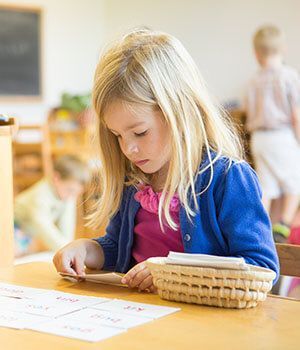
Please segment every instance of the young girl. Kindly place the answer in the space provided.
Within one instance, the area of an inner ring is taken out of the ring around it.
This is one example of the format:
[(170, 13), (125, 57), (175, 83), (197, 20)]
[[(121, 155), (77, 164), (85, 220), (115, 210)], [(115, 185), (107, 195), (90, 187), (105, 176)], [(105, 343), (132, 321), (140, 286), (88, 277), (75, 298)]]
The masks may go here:
[(104, 54), (96, 70), (93, 97), (94, 107), (99, 117), (99, 131), (100, 153), (102, 163), (101, 178), (102, 193), (91, 222), (99, 225), (110, 217), (105, 236), (94, 240), (80, 239), (59, 250), (53, 260), (57, 271), (83, 275), (85, 266), (95, 269), (113, 270), (126, 273), (122, 282), (142, 290), (153, 290), (152, 278), (144, 260), (154, 256), (165, 256), (171, 251), (242, 257), (248, 263), (269, 268), (278, 273), (278, 261), (271, 232), (270, 222), (261, 202), (261, 190), (255, 173), (246, 162), (242, 161), (240, 145), (236, 135), (231, 129), (225, 118), (211, 100), (194, 62), (178, 40), (167, 34), (145, 30), (136, 30), (127, 35)]

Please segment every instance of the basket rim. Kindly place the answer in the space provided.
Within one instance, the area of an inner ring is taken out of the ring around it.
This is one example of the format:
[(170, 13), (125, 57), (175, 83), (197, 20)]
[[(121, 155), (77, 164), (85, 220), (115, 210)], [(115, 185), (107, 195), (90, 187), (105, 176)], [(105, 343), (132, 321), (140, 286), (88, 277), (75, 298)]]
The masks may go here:
[(272, 270), (264, 267), (248, 264), (249, 270), (235, 269), (225, 269), (209, 267), (193, 266), (184, 265), (166, 264), (166, 257), (153, 257), (147, 259), (146, 262), (149, 266), (151, 271), (151, 264), (154, 268), (158, 268), (163, 266), (169, 270), (173, 270), (189, 273), (193, 270), (195, 272), (206, 274), (207, 272), (209, 275), (214, 274), (222, 274), (225, 278), (225, 275), (229, 277), (239, 274), (244, 276), (246, 278), (255, 274), (257, 278), (258, 276), (274, 280), (277, 274)]

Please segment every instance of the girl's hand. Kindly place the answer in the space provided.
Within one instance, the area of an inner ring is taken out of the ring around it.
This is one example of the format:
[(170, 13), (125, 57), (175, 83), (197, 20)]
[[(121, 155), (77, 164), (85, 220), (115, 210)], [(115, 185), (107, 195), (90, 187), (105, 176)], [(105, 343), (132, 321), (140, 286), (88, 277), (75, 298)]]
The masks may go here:
[(71, 274), (75, 276), (77, 275), (81, 276), (85, 276), (85, 266), (86, 266), (92, 269), (101, 269), (103, 265), (104, 261), (104, 256), (103, 251), (100, 245), (96, 242), (92, 240), (88, 239), (79, 239), (70, 243), (58, 251), (53, 258), (53, 262), (58, 272), (62, 272)]
[(147, 290), (154, 293), (155, 289), (153, 282), (152, 275), (147, 267), (145, 262), (141, 262), (133, 267), (132, 269), (128, 271), (126, 275), (122, 278), (122, 283), (127, 284), (129, 287), (134, 288), (138, 288), (139, 291)]

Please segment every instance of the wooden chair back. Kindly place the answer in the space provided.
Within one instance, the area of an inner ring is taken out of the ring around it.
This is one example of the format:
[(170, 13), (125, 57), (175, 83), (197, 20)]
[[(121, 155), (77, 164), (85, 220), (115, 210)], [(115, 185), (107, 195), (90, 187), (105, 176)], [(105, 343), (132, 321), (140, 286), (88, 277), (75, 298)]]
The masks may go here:
[(279, 259), (280, 265), (280, 270), (281, 275), (289, 276), (300, 277), (300, 245), (283, 244), (277, 243), (276, 242), (276, 247)]

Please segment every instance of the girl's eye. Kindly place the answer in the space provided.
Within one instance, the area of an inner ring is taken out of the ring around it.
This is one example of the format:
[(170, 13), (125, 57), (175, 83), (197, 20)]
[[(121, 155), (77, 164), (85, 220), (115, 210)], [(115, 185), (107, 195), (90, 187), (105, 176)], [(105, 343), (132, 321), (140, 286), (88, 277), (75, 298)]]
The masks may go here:
[(135, 133), (134, 132), (135, 136), (139, 137), (144, 136), (146, 135), (148, 130), (145, 131), (141, 133)]

